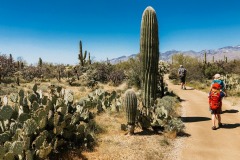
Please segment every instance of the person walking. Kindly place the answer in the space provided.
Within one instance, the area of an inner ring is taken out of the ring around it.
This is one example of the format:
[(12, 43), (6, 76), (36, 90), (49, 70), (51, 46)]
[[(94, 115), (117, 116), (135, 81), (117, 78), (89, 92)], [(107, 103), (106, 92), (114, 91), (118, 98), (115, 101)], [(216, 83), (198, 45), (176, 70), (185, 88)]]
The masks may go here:
[[(227, 94), (226, 93), (226, 86), (224, 82), (221, 78), (221, 75), (217, 73), (218, 74), (215, 74), (213, 78), (214, 78), (211, 84), (210, 90), (211, 92), (212, 86), (215, 82), (216, 83), (220, 84), (220, 91), (224, 92), (226, 98)], [(222, 102), (221, 100), (220, 107), (220, 113), (222, 113)]]
[(219, 128), (222, 127), (221, 117), (220, 113), (221, 111), (221, 107), (222, 99), (225, 95), (225, 93), (221, 91), (221, 85), (219, 83), (216, 83), (212, 84), (211, 90), (208, 97), (209, 99), (209, 104), (211, 113), (212, 117), (211, 115), (212, 121), (212, 130), (216, 130), (217, 129), (215, 123), (216, 125), (216, 120), (218, 120), (218, 126)]
[(182, 66), (184, 65), (180, 65), (180, 68), (178, 70), (178, 75), (180, 79), (181, 86), (181, 90), (182, 89), (186, 90), (186, 85), (185, 87), (186, 80), (186, 76), (187, 70)]

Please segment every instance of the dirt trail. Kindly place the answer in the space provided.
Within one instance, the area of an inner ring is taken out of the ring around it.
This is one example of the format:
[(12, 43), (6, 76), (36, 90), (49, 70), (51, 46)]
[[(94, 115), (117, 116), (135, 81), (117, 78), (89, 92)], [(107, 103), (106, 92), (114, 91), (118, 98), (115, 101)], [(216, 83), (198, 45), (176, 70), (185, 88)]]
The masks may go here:
[(176, 148), (172, 151), (173, 155), (171, 158), (175, 160), (214, 160), (235, 160), (240, 158), (240, 121), (239, 106), (232, 106), (227, 97), (223, 99), (223, 110), (222, 119), (223, 127), (216, 130), (212, 130), (211, 117), (208, 107), (208, 102), (207, 93), (192, 89), (188, 86), (186, 90), (181, 90), (179, 85), (174, 85), (168, 81), (169, 86), (169, 90), (172, 90), (183, 100), (182, 105), (182, 118), (185, 124), (186, 128), (186, 132), (190, 136), (182, 138), (182, 136), (176, 140)]

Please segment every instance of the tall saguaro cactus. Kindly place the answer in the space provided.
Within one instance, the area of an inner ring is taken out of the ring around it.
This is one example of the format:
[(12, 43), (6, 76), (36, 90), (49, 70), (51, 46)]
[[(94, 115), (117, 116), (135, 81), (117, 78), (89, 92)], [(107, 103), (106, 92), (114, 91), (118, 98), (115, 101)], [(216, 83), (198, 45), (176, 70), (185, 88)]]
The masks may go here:
[(204, 52), (204, 64), (208, 63), (207, 62), (207, 54), (208, 53)]
[(151, 99), (156, 99), (157, 85), (158, 64), (159, 58), (159, 48), (158, 29), (158, 25), (157, 18), (155, 10), (151, 7), (149, 5), (144, 11), (142, 17), (141, 26), (140, 47), (140, 53), (142, 57), (142, 73), (143, 79), (142, 77), (143, 97), (143, 102), (145, 107), (149, 108), (151, 104)]
[(84, 67), (86, 60), (87, 51), (86, 50), (84, 54), (83, 55), (82, 48), (82, 43), (80, 40), (79, 47), (79, 53), (78, 58), (80, 61), (80, 65)]

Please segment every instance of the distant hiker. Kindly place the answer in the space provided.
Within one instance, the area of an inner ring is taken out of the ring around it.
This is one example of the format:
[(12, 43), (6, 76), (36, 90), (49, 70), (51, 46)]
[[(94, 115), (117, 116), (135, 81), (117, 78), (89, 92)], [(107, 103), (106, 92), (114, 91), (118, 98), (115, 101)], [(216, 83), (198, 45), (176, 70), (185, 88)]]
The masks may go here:
[(221, 113), (221, 107), (222, 99), (225, 95), (226, 94), (219, 89), (221, 89), (221, 85), (219, 83), (216, 83), (212, 84), (211, 90), (209, 94), (209, 104), (212, 117), (212, 130), (216, 130), (217, 129), (215, 123), (216, 120), (218, 120), (218, 126), (219, 128), (222, 127), (221, 118), (220, 111)]
[[(214, 77), (213, 81), (212, 81), (210, 90), (211, 92), (212, 86), (215, 82), (216, 83), (220, 84), (221, 88), (220, 86), (220, 91), (224, 92), (225, 96), (227, 96), (226, 91), (226, 86), (224, 82), (221, 78), (221, 75), (219, 74), (215, 74)], [(221, 100), (220, 111), (221, 113), (222, 111), (222, 102)]]
[(186, 89), (185, 82), (187, 70), (182, 66), (184, 65), (180, 65), (180, 68), (178, 70), (178, 74), (180, 79), (181, 85), (181, 89), (187, 90)]

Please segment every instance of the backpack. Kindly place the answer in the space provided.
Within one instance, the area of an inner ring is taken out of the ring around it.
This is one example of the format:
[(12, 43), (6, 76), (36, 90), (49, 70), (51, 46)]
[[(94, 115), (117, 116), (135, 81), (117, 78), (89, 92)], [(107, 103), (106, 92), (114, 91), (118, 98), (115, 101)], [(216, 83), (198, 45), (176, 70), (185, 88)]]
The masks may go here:
[(179, 76), (181, 77), (185, 77), (186, 75), (186, 69), (184, 68), (179, 68)]
[(221, 90), (224, 91), (225, 89), (225, 85), (223, 81), (223, 80), (218, 79), (214, 79), (212, 83), (212, 84), (217, 83), (221, 85)]
[(210, 107), (212, 110), (216, 110), (217, 108), (221, 106), (221, 99), (220, 92), (217, 92), (211, 91), (209, 95), (209, 101)]

